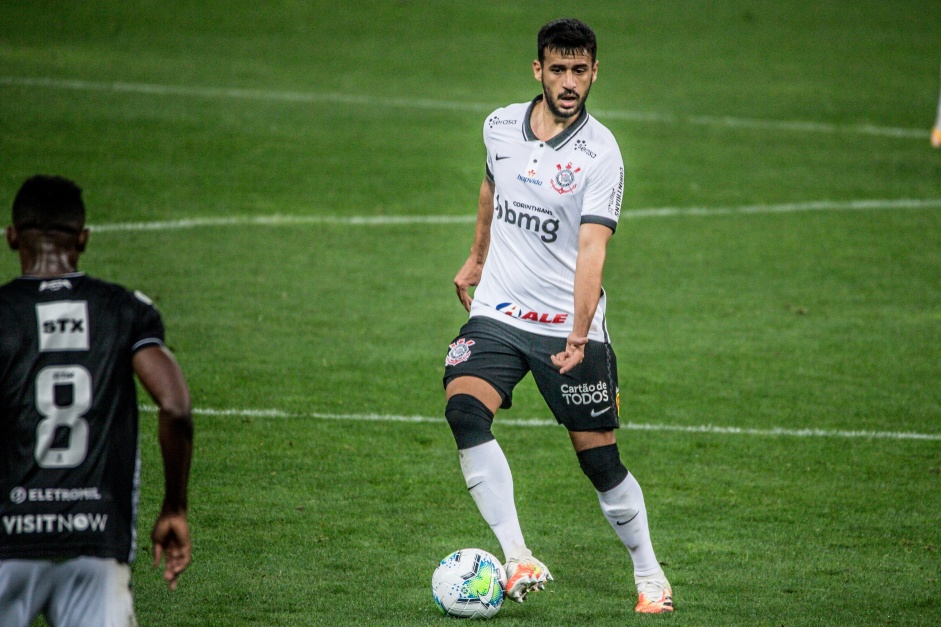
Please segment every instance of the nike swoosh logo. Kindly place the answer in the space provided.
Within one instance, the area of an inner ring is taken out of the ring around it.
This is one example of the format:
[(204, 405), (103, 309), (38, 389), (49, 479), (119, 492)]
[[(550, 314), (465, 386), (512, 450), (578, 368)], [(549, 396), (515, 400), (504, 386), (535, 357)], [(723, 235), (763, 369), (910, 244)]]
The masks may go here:
[(480, 602), (485, 606), (488, 606), (491, 602), (493, 596), (494, 590), (494, 580), (497, 573), (491, 573), (489, 588), (487, 594), (479, 597)]
[(627, 524), (629, 523), (636, 518), (639, 514), (639, 512), (629, 519), (625, 521), (616, 521), (617, 526), (622, 526)]
[(496, 155), (495, 160), (497, 160), (497, 161), (510, 158), (510, 156), (504, 156)]
[(596, 417), (601, 415), (610, 410), (612, 408), (609, 406), (603, 410), (599, 411), (592, 410), (591, 413), (591, 417)]

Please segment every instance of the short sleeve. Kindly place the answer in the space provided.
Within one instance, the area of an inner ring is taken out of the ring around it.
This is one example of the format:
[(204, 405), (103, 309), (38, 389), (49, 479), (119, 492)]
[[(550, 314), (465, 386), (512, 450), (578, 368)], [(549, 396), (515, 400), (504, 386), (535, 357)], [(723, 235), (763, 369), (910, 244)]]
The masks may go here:
[(130, 352), (134, 353), (143, 348), (150, 346), (164, 346), (165, 332), (161, 317), (159, 312), (148, 297), (139, 291), (134, 291), (129, 300), (130, 305), (133, 310), (133, 330), (131, 338), (132, 347)]
[(493, 166), (493, 159), (490, 148), (490, 141), (489, 130), (492, 126), (490, 122), (497, 112), (493, 112), (485, 121), (482, 131), (483, 142), (486, 150), (485, 171), (486, 179), (491, 182), (494, 182)]
[(620, 152), (615, 145), (614, 149), (603, 155), (599, 155), (599, 165), (591, 174), (588, 180), (582, 206), (581, 223), (595, 223), (607, 226), (615, 232), (619, 218), (624, 189), (624, 165)]

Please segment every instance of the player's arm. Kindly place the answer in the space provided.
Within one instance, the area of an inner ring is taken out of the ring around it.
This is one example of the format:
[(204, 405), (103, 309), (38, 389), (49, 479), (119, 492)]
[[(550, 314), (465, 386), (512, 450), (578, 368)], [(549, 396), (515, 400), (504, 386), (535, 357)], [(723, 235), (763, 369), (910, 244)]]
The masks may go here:
[(593, 223), (583, 223), (579, 229), (574, 290), (574, 314), (573, 331), (568, 337), (565, 350), (551, 357), (553, 363), (564, 373), (572, 369), (584, 359), (584, 351), (588, 341), (588, 333), (600, 299), (602, 287), (602, 278), (607, 246), (613, 232), (609, 226)]
[(139, 379), (158, 406), (158, 435), (163, 459), (165, 486), (164, 501), (152, 532), (155, 566), (159, 567), (161, 560), (165, 557), (164, 577), (171, 590), (176, 588), (178, 578), (191, 562), (191, 541), (187, 518), (187, 488), (192, 456), (193, 424), (189, 392), (179, 365), (169, 350), (161, 346), (150, 346), (137, 351), (133, 358), (133, 368)]
[(470, 311), (472, 299), (468, 292), (469, 287), (478, 285), (489, 248), (491, 227), (494, 211), (494, 182), (486, 176), (481, 185), (478, 203), (478, 211), (474, 239), (469, 256), (457, 274), (454, 280), (457, 296), (467, 311)]

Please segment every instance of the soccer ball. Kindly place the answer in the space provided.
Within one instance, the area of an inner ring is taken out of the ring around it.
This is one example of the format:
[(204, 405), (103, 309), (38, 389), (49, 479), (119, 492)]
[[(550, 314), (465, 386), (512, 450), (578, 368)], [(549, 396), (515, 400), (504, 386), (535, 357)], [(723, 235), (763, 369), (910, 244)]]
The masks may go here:
[(444, 614), (456, 617), (476, 619), (492, 618), (499, 610), (505, 598), (506, 574), (500, 562), (494, 555), (479, 549), (470, 548), (456, 551), (442, 560), (432, 575), (432, 592), (436, 604)]

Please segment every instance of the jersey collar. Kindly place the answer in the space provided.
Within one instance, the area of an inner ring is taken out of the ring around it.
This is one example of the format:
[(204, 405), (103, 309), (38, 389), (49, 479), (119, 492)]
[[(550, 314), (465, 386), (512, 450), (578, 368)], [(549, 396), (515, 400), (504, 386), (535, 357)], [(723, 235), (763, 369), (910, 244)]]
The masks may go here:
[(77, 272), (68, 273), (51, 277), (42, 277), (31, 275), (27, 275), (25, 274), (15, 278), (19, 279), (33, 281), (42, 281), (75, 278), (80, 278), (85, 276), (85, 272), (81, 271), (75, 271)]
[[(586, 108), (583, 107), (579, 115), (573, 123), (560, 133), (544, 143), (556, 150), (563, 146), (588, 122), (589, 116)], [(524, 119), (523, 130), (524, 137), (526, 141), (538, 141), (539, 139), (533, 131), (530, 123), (531, 115), (536, 105), (544, 98), (541, 93), (532, 101), (527, 109)]]

